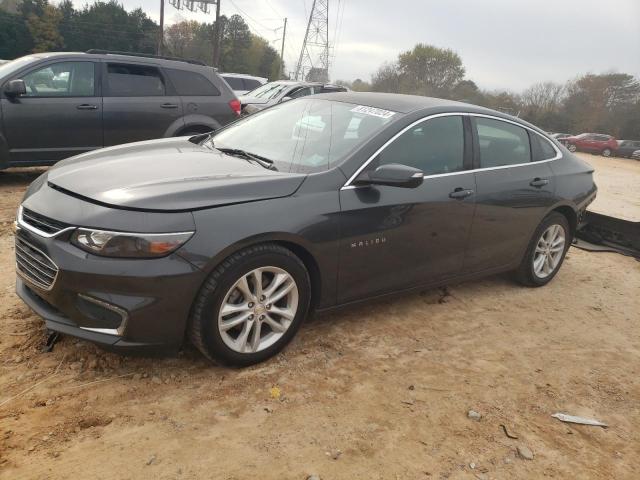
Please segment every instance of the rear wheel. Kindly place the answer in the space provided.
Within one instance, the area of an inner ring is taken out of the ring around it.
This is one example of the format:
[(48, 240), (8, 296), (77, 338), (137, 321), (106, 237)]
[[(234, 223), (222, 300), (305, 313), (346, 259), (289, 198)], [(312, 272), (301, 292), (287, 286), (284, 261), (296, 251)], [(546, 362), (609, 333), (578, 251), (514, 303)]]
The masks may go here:
[(209, 277), (194, 304), (189, 333), (193, 344), (209, 359), (228, 365), (245, 366), (260, 362), (278, 353), (293, 337), (307, 314), (309, 308), (311, 287), (308, 273), (302, 261), (287, 249), (275, 244), (263, 244), (243, 250), (226, 259)]
[(545, 285), (550, 282), (559, 270), (572, 240), (570, 227), (565, 216), (554, 211), (546, 217), (537, 228), (530, 242), (520, 267), (516, 271), (516, 279), (524, 285), (537, 287)]
[(568, 148), (569, 151), (573, 153), (577, 151), (577, 149), (576, 145), (572, 144), (568, 144), (567, 148)]
[(607, 148), (602, 151), (602, 155), (605, 157), (610, 157), (612, 153), (611, 149)]

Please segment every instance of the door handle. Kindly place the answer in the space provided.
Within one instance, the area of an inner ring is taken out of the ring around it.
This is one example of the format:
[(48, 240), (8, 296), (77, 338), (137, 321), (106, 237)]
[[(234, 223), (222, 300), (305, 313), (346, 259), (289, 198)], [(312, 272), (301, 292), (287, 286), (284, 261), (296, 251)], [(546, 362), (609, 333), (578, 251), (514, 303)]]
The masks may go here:
[(544, 186), (548, 184), (550, 180), (546, 179), (536, 178), (534, 180), (530, 182), (530, 186), (536, 187), (539, 188)]
[(473, 194), (474, 192), (475, 191), (468, 189), (464, 189), (459, 187), (452, 191), (449, 195), (449, 197), (453, 199), (463, 199)]
[(165, 103), (161, 105), (161, 108), (170, 109), (174, 109), (178, 107), (178, 105), (177, 104)]
[(80, 104), (82, 105), (77, 105), (76, 109), (77, 108), (79, 110), (97, 110), (97, 105), (85, 104)]

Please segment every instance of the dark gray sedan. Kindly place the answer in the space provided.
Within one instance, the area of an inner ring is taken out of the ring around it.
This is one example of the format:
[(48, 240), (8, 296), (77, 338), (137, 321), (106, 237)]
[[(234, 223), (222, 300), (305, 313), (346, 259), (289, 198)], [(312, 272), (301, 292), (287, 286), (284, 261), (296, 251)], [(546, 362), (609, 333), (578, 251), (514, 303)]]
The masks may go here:
[(291, 340), (308, 313), (410, 289), (431, 287), (511, 270), (523, 285), (538, 287), (550, 282), (558, 272), (586, 208), (596, 195), (592, 168), (534, 126), (498, 112), (450, 101), (392, 94), (339, 93), (305, 98), (280, 104), (209, 135), (142, 142), (99, 150), (63, 161), (36, 180), (29, 188), (18, 213), (16, 241), (17, 291), (21, 298), (45, 319), (49, 329), (84, 338), (115, 349), (179, 348), (186, 335), (207, 357), (226, 364), (249, 365), (276, 354)]

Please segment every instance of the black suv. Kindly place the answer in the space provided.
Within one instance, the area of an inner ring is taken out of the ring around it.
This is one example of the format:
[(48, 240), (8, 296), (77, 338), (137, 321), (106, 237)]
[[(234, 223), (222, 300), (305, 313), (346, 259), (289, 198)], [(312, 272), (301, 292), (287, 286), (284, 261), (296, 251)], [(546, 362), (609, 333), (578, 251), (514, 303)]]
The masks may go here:
[(86, 53), (44, 53), (25, 56), (0, 66), (0, 169), (13, 166), (46, 165), (76, 154), (112, 145), (164, 137), (183, 136), (215, 130), (239, 117), (240, 103), (230, 88), (213, 69), (197, 61), (93, 50)]

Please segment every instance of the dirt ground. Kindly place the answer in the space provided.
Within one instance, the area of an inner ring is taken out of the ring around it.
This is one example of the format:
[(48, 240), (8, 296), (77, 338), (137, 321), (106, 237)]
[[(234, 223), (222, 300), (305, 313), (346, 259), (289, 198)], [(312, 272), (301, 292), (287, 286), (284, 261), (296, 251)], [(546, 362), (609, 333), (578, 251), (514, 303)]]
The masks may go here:
[[(552, 478), (637, 479), (640, 439), (640, 262), (614, 253), (589, 253), (572, 248), (562, 269), (552, 283), (543, 289), (523, 289), (504, 275), (367, 304), (311, 319), (284, 353), (263, 364), (240, 371), (210, 365), (190, 347), (175, 358), (134, 358), (105, 353), (90, 344), (65, 337), (48, 353), (41, 353), (44, 337), (42, 322), (14, 294), (14, 254), (10, 225), (25, 187), (37, 174), (31, 173), (0, 173), (0, 270), (6, 273), (0, 277), (0, 479), (291, 479), (305, 479), (314, 473), (323, 479), (499, 479)], [(640, 216), (640, 162), (585, 156), (596, 167), (600, 193), (596, 207)], [(608, 429), (562, 423), (549, 415), (558, 412), (594, 417), (610, 424)], [(517, 448), (527, 447), (534, 454), (531, 461), (518, 456)], [(470, 408), (483, 415), (478, 422), (466, 417)], [(518, 439), (508, 438), (501, 425)]]

